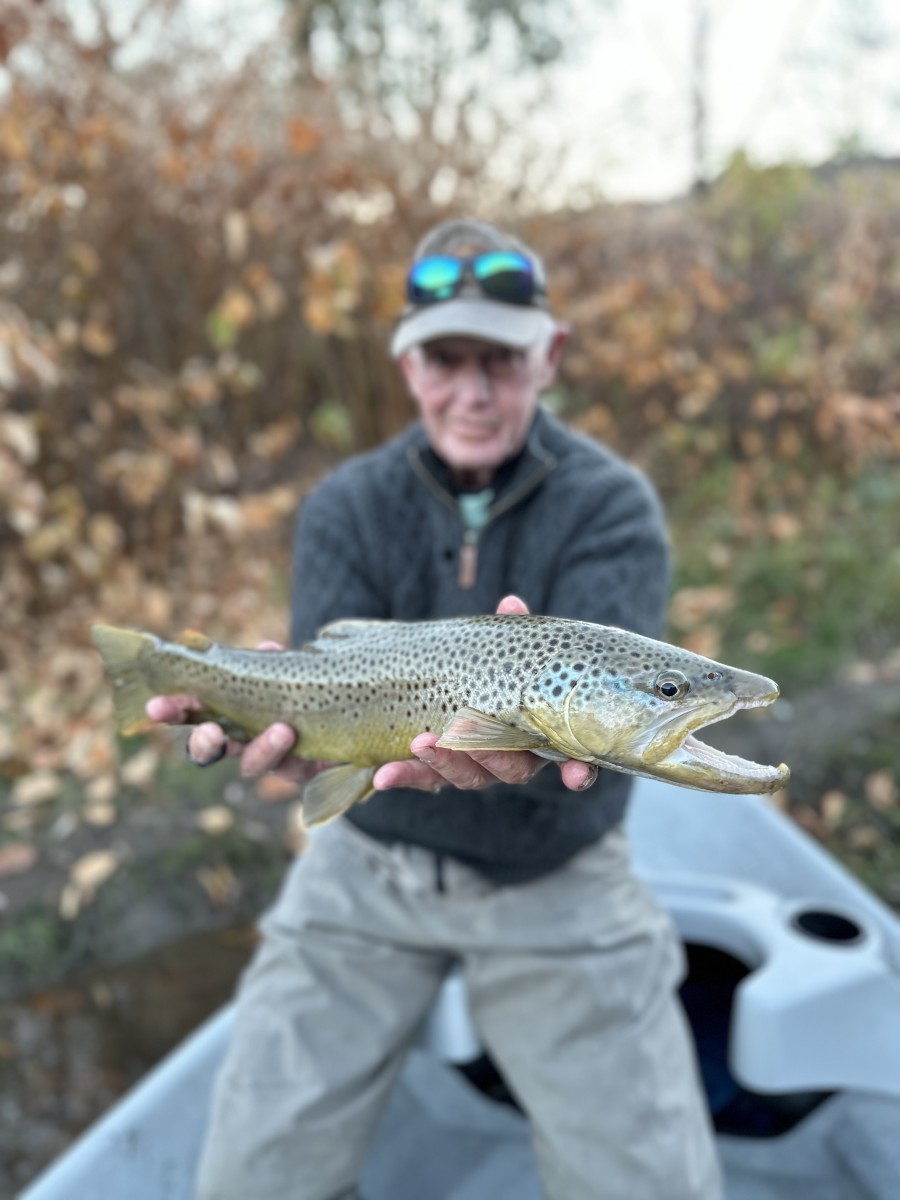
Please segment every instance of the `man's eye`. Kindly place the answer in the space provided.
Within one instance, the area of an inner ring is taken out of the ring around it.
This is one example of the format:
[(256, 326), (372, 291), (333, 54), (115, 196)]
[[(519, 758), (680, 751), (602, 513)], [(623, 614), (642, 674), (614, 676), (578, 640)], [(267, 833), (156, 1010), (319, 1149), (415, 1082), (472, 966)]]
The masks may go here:
[(511, 348), (502, 347), (495, 350), (485, 356), (483, 363), (485, 370), (499, 372), (508, 370), (521, 360), (522, 355)]

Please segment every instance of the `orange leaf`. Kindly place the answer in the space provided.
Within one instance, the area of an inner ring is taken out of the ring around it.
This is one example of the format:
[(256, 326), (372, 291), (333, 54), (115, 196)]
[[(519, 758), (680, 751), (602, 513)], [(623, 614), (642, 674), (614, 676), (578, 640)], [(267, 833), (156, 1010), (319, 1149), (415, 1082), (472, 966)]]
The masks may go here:
[(295, 783), (273, 774), (261, 776), (256, 785), (256, 791), (260, 799), (266, 802), (279, 802), (298, 796), (299, 786)]
[(880, 811), (887, 811), (897, 806), (900, 792), (890, 769), (885, 768), (880, 770), (873, 772), (866, 777), (864, 785), (867, 801), (874, 808)]
[(38, 860), (38, 852), (34, 846), (24, 843), (10, 843), (0, 847), (0, 878), (21, 874), (33, 867)]
[(82, 330), (81, 339), (82, 347), (95, 357), (105, 358), (113, 354), (117, 345), (114, 333), (106, 324), (98, 321), (91, 321)]
[(302, 156), (308, 155), (315, 149), (320, 140), (319, 132), (313, 124), (302, 118), (293, 118), (286, 124), (286, 132), (288, 144), (293, 153)]

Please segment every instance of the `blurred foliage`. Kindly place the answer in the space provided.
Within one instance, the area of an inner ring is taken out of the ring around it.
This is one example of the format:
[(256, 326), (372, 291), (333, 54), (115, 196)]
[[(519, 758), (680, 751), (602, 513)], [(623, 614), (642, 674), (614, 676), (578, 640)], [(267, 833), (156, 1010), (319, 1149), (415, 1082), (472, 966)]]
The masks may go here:
[[(186, 624), (242, 644), (284, 635), (291, 516), (301, 495), (342, 453), (374, 444), (408, 421), (411, 409), (385, 347), (402, 299), (404, 266), (414, 241), (432, 221), (467, 210), (516, 222), (548, 261), (554, 307), (576, 332), (554, 402), (569, 420), (642, 464), (658, 484), (670, 513), (678, 570), (670, 632), (696, 649), (772, 672), (784, 683), (813, 682), (844, 671), (878, 680), (900, 672), (900, 176), (886, 168), (843, 172), (827, 183), (796, 166), (760, 170), (738, 157), (705, 197), (663, 206), (599, 206), (579, 212), (543, 211), (510, 158), (507, 185), (479, 173), (490, 146), (464, 128), (443, 143), (349, 120), (330, 86), (291, 74), (284, 46), (260, 48), (233, 64), (192, 45), (135, 55), (109, 33), (86, 42), (58, 2), (9, 4), (0, 15), (0, 592), (0, 771), (11, 788), (0, 841), (25, 846), (53, 802), (76, 780), (83, 819), (102, 827), (116, 820), (118, 798), (150, 786), (157, 758), (120, 761), (112, 732), (110, 699), (86, 633), (92, 618), (173, 633)], [(0, 871), (28, 870), (34, 858), (13, 848)], [(177, 0), (150, 1), (146, 9), (177, 10)]]
[[(466, 0), (451, 11), (444, 6), (423, 5), (412, 0), (284, 0), (295, 17), (295, 43), (304, 75), (316, 74), (317, 41), (326, 41), (332, 74), (340, 71), (344, 86), (362, 85), (370, 96), (395, 90), (400, 84), (394, 73), (400, 65), (406, 84), (421, 82), (426, 73), (434, 80), (436, 72), (423, 72), (423, 60), (439, 54), (446, 70), (493, 50), (502, 42), (513, 65), (547, 65), (563, 55), (565, 31), (573, 16), (569, 0), (550, 6), (536, 5), (529, 0)], [(424, 96), (410, 94), (416, 102), (433, 99), (433, 91)], [(395, 42), (405, 47), (399, 54)]]

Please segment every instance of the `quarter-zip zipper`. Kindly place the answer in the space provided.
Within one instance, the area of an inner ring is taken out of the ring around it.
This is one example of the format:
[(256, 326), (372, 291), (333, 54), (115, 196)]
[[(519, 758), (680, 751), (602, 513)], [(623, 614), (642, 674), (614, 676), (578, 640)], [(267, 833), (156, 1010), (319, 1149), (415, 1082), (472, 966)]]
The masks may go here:
[(549, 453), (532, 474), (516, 488), (491, 505), (488, 511), (488, 520), (481, 530), (465, 529), (463, 519), (456, 498), (444, 489), (425, 466), (416, 447), (409, 447), (408, 458), (415, 473), (437, 499), (456, 513), (463, 530), (463, 537), (459, 557), (459, 569), (457, 583), (461, 590), (469, 590), (475, 586), (477, 578), (479, 541), (482, 530), (498, 517), (512, 508), (543, 481), (557, 465), (557, 460)]
[(468, 590), (474, 587), (477, 577), (479, 530), (467, 529), (464, 534), (459, 556), (459, 569), (457, 582), (460, 589)]

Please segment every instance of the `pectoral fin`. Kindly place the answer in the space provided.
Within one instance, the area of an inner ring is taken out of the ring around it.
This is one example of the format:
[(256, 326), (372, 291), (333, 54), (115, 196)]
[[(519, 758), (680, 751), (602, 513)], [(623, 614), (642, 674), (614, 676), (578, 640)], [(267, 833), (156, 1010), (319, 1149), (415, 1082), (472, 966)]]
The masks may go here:
[(302, 798), (304, 824), (311, 827), (322, 824), (346, 811), (355, 804), (365, 801), (373, 792), (372, 783), (375, 767), (359, 767), (354, 764), (345, 764), (326, 769), (315, 776), (305, 787)]
[(552, 748), (547, 739), (538, 732), (519, 729), (498, 718), (471, 708), (461, 708), (452, 718), (444, 729), (437, 743), (441, 747), (464, 751), (479, 750), (523, 750), (537, 752)]

